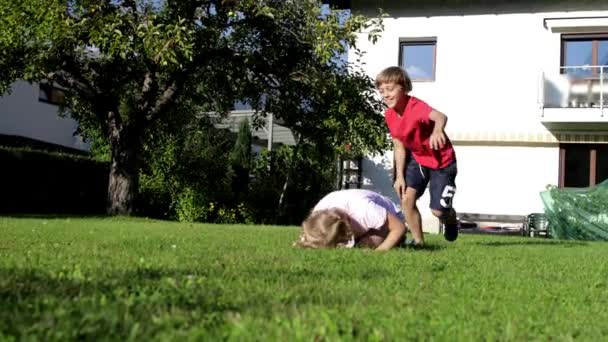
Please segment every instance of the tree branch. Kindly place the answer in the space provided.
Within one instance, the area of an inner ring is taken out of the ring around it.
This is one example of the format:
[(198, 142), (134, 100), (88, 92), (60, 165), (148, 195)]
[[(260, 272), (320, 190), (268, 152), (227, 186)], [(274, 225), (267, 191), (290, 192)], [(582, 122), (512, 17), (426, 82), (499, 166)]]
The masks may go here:
[(103, 130), (106, 134), (110, 134), (110, 124), (116, 125), (121, 123), (120, 113), (116, 110), (111, 108), (116, 108), (112, 101), (102, 89), (97, 89), (95, 85), (89, 80), (81, 76), (88, 73), (93, 73), (97, 72), (93, 70), (87, 70), (73, 59), (67, 58), (61, 63), (62, 69), (51, 72), (45, 75), (48, 80), (79, 94), (80, 97), (88, 102), (92, 109), (93, 113), (97, 119)]
[(145, 118), (148, 124), (149, 123), (156, 119), (156, 118), (174, 98), (175, 93), (177, 92), (178, 86), (177, 82), (175, 79), (171, 84), (167, 86), (160, 96), (159, 96), (154, 105), (147, 113)]
[(138, 108), (142, 112), (146, 112), (152, 107), (152, 103), (154, 99), (153, 93), (154, 95), (156, 88), (152, 71), (148, 71), (145, 76), (142, 87), (142, 96)]
[(124, 127), (122, 125), (122, 120), (117, 110), (102, 110), (100, 107), (100, 110), (96, 110), (96, 112), (105, 112), (102, 114), (107, 115), (106, 128), (107, 129), (106, 133), (111, 141), (116, 141), (120, 139), (120, 135)]
[(66, 71), (62, 70), (58, 70), (46, 74), (45, 78), (62, 86), (69, 89), (75, 90), (87, 98), (92, 98), (93, 94), (87, 84), (80, 80), (75, 77)]
[(135, 0), (123, 0), (123, 7), (131, 9), (134, 12), (132, 13), (137, 13), (137, 5)]

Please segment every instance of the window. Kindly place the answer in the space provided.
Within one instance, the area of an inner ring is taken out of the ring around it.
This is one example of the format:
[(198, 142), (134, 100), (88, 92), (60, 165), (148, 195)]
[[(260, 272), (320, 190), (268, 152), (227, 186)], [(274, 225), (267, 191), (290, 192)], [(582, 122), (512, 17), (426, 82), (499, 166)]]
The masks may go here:
[(597, 146), (596, 153), (596, 173), (595, 178), (596, 184), (608, 179), (608, 145)]
[(402, 39), (400, 42), (400, 46), (399, 65), (407, 71), (412, 81), (435, 81), (436, 43), (436, 38), (429, 38), (427, 39)]
[(580, 144), (562, 144), (560, 147), (560, 186), (565, 187), (588, 187), (600, 183), (608, 178), (608, 145)]
[(603, 72), (608, 72), (608, 32), (607, 34), (596, 34), (592, 35), (586, 34), (576, 34), (562, 35), (562, 60), (561, 65), (565, 73), (582, 78), (598, 78), (600, 73), (600, 66), (607, 66)]
[(232, 106), (231, 110), (252, 110), (252, 107), (250, 103), (243, 101), (235, 101)]
[(351, 159), (342, 159), (340, 164), (340, 168), (339, 172), (340, 176), (340, 183), (339, 185), (340, 189), (348, 189), (355, 188), (359, 189), (362, 185), (362, 157), (356, 157)]
[(566, 78), (569, 82), (569, 90), (568, 107), (600, 107), (608, 105), (608, 99), (605, 95), (608, 78), (606, 74), (608, 71), (608, 33), (606, 34), (562, 34), (561, 73), (566, 75)]
[(590, 185), (589, 174), (590, 176), (590, 154), (588, 146), (582, 145), (568, 145), (565, 147), (564, 174), (564, 187), (586, 187)]
[(65, 99), (65, 91), (62, 89), (53, 86), (47, 83), (39, 83), (39, 101), (44, 102), (55, 105), (60, 105), (64, 103)]

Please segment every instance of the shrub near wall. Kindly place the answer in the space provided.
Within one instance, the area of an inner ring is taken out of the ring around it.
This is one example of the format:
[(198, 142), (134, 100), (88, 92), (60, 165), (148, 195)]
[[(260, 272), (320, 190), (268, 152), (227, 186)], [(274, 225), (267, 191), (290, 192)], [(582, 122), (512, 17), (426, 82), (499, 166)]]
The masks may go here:
[[(294, 159), (294, 146), (282, 146), (269, 153), (265, 150), (254, 160), (251, 172), (253, 178), (249, 186), (249, 191), (247, 201), (249, 212), (255, 219), (256, 223), (273, 224), (300, 225), (302, 221), (309, 213), (318, 200), (331, 191), (335, 190), (336, 169), (332, 154), (319, 154), (312, 145), (302, 145), (296, 159)], [(281, 208), (277, 207), (287, 176), (291, 171), (290, 180), (284, 195), (284, 202)]]
[(101, 162), (88, 157), (20, 148), (10, 148), (0, 147), (0, 214), (101, 214), (105, 213), (109, 168), (108, 162)]

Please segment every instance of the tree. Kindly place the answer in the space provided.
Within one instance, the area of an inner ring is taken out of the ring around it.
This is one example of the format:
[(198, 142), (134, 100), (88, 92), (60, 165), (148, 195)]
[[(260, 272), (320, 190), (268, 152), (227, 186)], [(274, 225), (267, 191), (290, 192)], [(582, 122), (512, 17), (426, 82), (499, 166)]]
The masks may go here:
[[(134, 199), (137, 192), (141, 151), (150, 135), (146, 134), (157, 121), (169, 120), (167, 113), (176, 102), (192, 103), (205, 111), (226, 113), (237, 98), (248, 101), (262, 115), (272, 111), (305, 139), (316, 141), (321, 149), (348, 142), (365, 150), (379, 151), (383, 125), (377, 125), (377, 102), (370, 96), (371, 82), (363, 74), (351, 73), (344, 68), (336, 69), (335, 57), (354, 45), (358, 32), (368, 29), (375, 38), (381, 24), (356, 15), (342, 22), (337, 14), (321, 14), (319, 1), (309, 0), (290, 1), (278, 0), (201, 0), (179, 1), (137, 0), (27, 0), (19, 1), (1, 0), (0, 5), (0, 24), (4, 31), (0, 39), (0, 91), (6, 91), (14, 80), (45, 81), (67, 89), (67, 98), (61, 110), (79, 121), (84, 136), (101, 136), (109, 146), (111, 163), (108, 191), (108, 214), (129, 214), (133, 212)], [(319, 132), (324, 138), (314, 138)], [(368, 123), (365, 117), (373, 117)]]
[(263, 46), (274, 42), (280, 46), (275, 49), (269, 49), (264, 55), (265, 63), (252, 66), (252, 70), (267, 67), (259, 72), (265, 76), (256, 80), (262, 83), (259, 87), (265, 91), (265, 100), (261, 113), (272, 113), (274, 117), (293, 132), (296, 139), (296, 146), (292, 155), (292, 162), (286, 176), (278, 202), (277, 217), (281, 217), (289, 184), (293, 178), (303, 145), (308, 144), (314, 145), (321, 160), (331, 155), (334, 159), (345, 152), (346, 146), (350, 146), (349, 154), (360, 155), (380, 153), (388, 147), (387, 130), (381, 113), (384, 105), (377, 99), (373, 80), (359, 68), (354, 67), (342, 58), (348, 49), (354, 49), (354, 55), (360, 57), (363, 53), (356, 48), (357, 32), (363, 27), (368, 27), (370, 40), (375, 41), (383, 28), (380, 20), (367, 21), (360, 17), (345, 18), (344, 13), (340, 11), (325, 13), (312, 1), (295, 2), (288, 10), (271, 10), (270, 14), (281, 29), (274, 27), (261, 27), (253, 45)]

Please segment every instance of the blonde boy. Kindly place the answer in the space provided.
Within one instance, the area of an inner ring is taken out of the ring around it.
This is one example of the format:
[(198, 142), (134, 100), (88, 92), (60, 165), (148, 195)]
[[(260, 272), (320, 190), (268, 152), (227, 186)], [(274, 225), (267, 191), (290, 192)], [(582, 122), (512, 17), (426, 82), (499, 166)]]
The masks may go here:
[[(412, 83), (405, 70), (399, 67), (389, 67), (378, 74), (376, 78), (376, 86), (388, 108), (385, 112), (385, 120), (393, 140), (396, 175), (394, 188), (400, 198), (408, 227), (416, 243), (423, 244), (424, 240), (422, 232), (421, 217), (416, 202), (430, 182), (430, 207), (433, 214), (441, 220), (444, 228), (444, 237), (449, 241), (455, 241), (458, 235), (458, 226), (452, 202), (456, 189), (455, 180), (457, 172), (456, 155), (451, 143), (444, 131), (447, 121), (447, 116), (431, 107), (423, 101), (409, 94), (412, 89)], [(406, 150), (411, 152), (412, 160), (406, 165)]]

